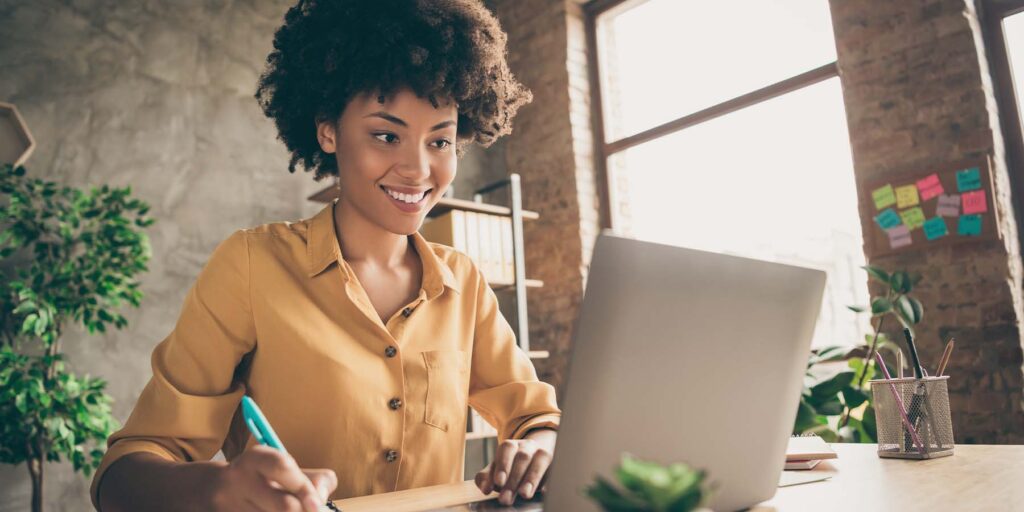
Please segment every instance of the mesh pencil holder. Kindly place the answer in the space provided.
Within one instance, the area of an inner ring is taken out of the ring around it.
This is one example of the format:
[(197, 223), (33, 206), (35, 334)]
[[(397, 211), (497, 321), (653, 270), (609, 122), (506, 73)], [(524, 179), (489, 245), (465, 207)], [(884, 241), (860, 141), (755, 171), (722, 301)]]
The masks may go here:
[(911, 378), (871, 381), (877, 429), (879, 457), (917, 459), (927, 459), (952, 455), (954, 447), (947, 382), (949, 376), (920, 378)]

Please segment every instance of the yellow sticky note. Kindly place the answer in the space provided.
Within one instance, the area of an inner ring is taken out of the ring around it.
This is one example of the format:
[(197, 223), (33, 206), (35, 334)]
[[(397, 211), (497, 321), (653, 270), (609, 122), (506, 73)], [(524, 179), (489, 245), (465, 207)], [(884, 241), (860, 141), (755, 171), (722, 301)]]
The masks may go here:
[(922, 209), (919, 207), (916, 207), (901, 211), (900, 210), (899, 214), (905, 225), (911, 230), (923, 226), (925, 222), (925, 216)]
[(920, 203), (917, 186), (913, 185), (909, 185), (896, 188), (897, 207), (901, 209), (913, 206), (916, 206)]

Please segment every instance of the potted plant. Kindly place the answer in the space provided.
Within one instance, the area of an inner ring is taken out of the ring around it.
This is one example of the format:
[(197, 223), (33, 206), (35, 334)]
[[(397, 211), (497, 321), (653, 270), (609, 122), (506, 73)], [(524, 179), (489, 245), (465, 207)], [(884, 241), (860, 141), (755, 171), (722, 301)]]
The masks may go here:
[(595, 477), (595, 482), (584, 490), (587, 495), (607, 512), (687, 512), (699, 509), (706, 501), (710, 493), (704, 481), (706, 474), (703, 470), (694, 470), (685, 464), (679, 463), (664, 466), (654, 462), (640, 460), (628, 454), (623, 454), (621, 462), (615, 469), (615, 475), (620, 485), (617, 486), (599, 475)]
[(130, 188), (93, 187), (88, 192), (26, 177), (25, 167), (4, 164), (0, 174), (0, 300), (0, 462), (14, 464), (26, 463), (33, 483), (32, 510), (42, 511), (44, 462), (70, 461), (75, 469), (87, 475), (98, 466), (106, 438), (117, 425), (111, 414), (110, 399), (104, 392), (105, 382), (99, 378), (75, 375), (64, 366), (60, 335), (73, 325), (82, 324), (90, 333), (106, 331), (107, 324), (122, 329), (128, 322), (117, 310), (126, 303), (138, 307), (142, 297), (136, 277), (147, 269), (150, 252), (148, 237), (140, 230), (155, 222), (147, 217), (148, 204), (130, 197)]
[[(853, 347), (830, 346), (813, 352), (808, 361), (803, 390), (794, 429), (795, 434), (819, 434), (828, 441), (861, 442), (876, 442), (877, 436), (869, 383), (876, 370), (875, 352), (882, 349), (898, 352), (900, 348), (888, 339), (883, 331), (887, 317), (892, 317), (903, 327), (911, 329), (923, 319), (923, 309), (921, 302), (909, 295), (922, 277), (903, 271), (887, 272), (879, 267), (864, 266), (870, 278), (884, 286), (885, 293), (871, 298), (870, 307), (847, 306), (856, 313), (870, 311), (873, 333), (866, 336), (864, 345)], [(819, 365), (847, 360), (847, 369), (820, 379), (816, 371)]]

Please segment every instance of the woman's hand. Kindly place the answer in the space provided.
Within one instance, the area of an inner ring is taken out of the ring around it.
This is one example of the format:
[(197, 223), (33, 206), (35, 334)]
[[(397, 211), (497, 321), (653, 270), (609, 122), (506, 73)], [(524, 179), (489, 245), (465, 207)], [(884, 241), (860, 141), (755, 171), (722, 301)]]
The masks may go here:
[(317, 512), (337, 486), (337, 477), (331, 469), (300, 469), (295, 461), (289, 454), (266, 446), (258, 445), (242, 453), (221, 470), (213, 491), (213, 502), (217, 511), (254, 510), (258, 511)]
[(495, 491), (500, 493), (498, 502), (507, 506), (513, 504), (516, 494), (528, 499), (533, 497), (537, 489), (541, 487), (551, 462), (557, 436), (557, 431), (550, 429), (532, 430), (523, 440), (505, 440), (496, 449), (494, 461), (475, 475), (475, 483), (485, 495)]

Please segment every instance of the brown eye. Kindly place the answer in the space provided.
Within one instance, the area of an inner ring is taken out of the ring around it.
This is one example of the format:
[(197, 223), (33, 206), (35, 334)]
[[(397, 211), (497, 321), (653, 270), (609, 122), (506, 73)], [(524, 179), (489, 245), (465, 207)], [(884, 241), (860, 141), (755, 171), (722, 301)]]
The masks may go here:
[(444, 149), (448, 148), (451, 144), (450, 140), (444, 139), (440, 139), (437, 141), (435, 141), (435, 145), (436, 143), (440, 143), (442, 144), (437, 147), (440, 149)]
[[(379, 133), (373, 135), (376, 139), (389, 144), (397, 140), (397, 136), (395, 134), (387, 132)], [(392, 139), (385, 139), (381, 137), (390, 138)]]

